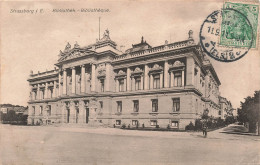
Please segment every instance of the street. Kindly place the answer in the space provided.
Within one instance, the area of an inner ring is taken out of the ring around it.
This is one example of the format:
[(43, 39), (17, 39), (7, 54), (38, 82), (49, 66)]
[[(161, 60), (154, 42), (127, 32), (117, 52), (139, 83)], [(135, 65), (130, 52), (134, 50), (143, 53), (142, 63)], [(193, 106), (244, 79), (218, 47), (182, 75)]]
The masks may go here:
[(207, 138), (203, 137), (201, 132), (167, 132), (147, 131), (125, 130), (110, 128), (82, 128), (70, 126), (62, 126), (58, 127), (52, 126), (22, 126), (0, 125), (0, 162), (4, 165), (31, 165), (79, 164), (156, 164), (193, 165), (243, 165), (250, 164), (254, 165), (259, 164), (260, 152), (260, 139), (256, 136), (252, 136), (228, 134), (220, 133), (221, 129), (209, 133)]

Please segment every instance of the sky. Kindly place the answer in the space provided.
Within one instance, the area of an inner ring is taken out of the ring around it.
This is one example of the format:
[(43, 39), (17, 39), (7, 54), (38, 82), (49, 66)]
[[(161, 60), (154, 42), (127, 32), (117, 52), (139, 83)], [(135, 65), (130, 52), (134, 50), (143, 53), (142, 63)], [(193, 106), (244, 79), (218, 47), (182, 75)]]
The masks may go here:
[[(101, 37), (105, 29), (109, 29), (110, 33), (110, 38), (120, 46), (123, 45), (127, 49), (133, 44), (139, 43), (142, 36), (152, 46), (163, 45), (166, 39), (171, 43), (188, 39), (188, 30), (193, 30), (193, 35), (196, 43), (199, 43), (199, 29), (206, 17), (214, 11), (221, 9), (223, 3), (211, 1), (196, 1), (161, 1), (157, 2), (153, 1), (107, 1), (49, 2), (1, 2), (0, 15), (0, 38), (1, 71), (0, 82), (0, 104), (7, 103), (26, 106), (29, 99), (29, 84), (27, 81), (31, 70), (35, 73), (53, 69), (58, 59), (59, 50), (64, 50), (68, 41), (73, 45), (77, 41), (80, 46), (85, 46), (94, 43), (99, 36), (98, 21), (101, 16)], [(220, 91), (222, 96), (230, 100), (234, 108), (240, 107), (240, 102), (249, 95), (253, 95), (255, 90), (260, 90), (260, 60), (259, 51), (251, 49), (243, 58), (237, 61), (229, 63), (219, 62), (209, 57), (216, 71), (221, 82)], [(96, 8), (109, 9), (109, 12), (100, 13), (94, 12), (60, 13), (52, 12), (55, 9), (71, 9), (80, 10), (82, 9)], [(10, 12), (14, 10), (38, 10), (37, 14), (19, 13)], [(42, 13), (38, 12), (43, 8)]]

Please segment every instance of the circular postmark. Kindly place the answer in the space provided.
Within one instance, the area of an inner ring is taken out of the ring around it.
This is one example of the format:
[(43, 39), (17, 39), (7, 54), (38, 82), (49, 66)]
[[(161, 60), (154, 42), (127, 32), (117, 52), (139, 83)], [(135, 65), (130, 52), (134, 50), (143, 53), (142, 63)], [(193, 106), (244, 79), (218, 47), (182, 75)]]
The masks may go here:
[(253, 42), (253, 30), (251, 25), (249, 21), (245, 15), (238, 11), (234, 9), (229, 8), (227, 9), (219, 10), (215, 11), (208, 16), (205, 20), (201, 26), (200, 32), (199, 37), (200, 35), (200, 42), (202, 47), (206, 54), (216, 60), (223, 62), (230, 62), (235, 61), (241, 58), (246, 54), (247, 54), (251, 47)]

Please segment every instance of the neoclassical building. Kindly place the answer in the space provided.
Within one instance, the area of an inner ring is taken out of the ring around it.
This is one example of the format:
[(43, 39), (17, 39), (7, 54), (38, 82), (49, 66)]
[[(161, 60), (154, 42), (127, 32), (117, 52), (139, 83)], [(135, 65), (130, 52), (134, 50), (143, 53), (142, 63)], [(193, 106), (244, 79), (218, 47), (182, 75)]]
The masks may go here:
[(189, 31), (187, 39), (179, 42), (171, 43), (166, 42), (162, 45), (154, 47), (150, 45), (142, 38), (140, 43), (131, 45), (132, 47), (123, 52), (117, 49), (117, 44), (110, 39), (109, 32), (107, 29), (102, 38), (95, 43), (87, 46), (80, 46), (76, 43), (73, 47), (68, 43), (64, 51), (60, 51), (59, 57), (54, 70), (33, 74), (32, 71), (28, 80), (30, 87), (29, 113), (28, 124), (65, 123), (79, 123), (83, 124), (98, 123), (109, 126), (120, 126), (124, 124), (132, 126), (137, 126), (154, 127), (158, 124), (161, 128), (169, 126), (178, 129), (184, 129), (191, 121), (193, 122), (207, 107), (209, 110), (209, 114), (216, 117), (220, 117), (219, 91), (220, 81), (211, 63), (205, 56), (200, 46), (194, 42), (192, 35), (192, 31)]

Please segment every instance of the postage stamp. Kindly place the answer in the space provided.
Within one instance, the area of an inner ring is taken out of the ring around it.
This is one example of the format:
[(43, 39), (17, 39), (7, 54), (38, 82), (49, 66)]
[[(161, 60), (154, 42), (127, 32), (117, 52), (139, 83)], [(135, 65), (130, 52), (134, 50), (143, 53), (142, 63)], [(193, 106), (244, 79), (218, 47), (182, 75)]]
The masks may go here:
[[(234, 10), (223, 10), (222, 13), (221, 34), (219, 44), (225, 46), (243, 47), (247, 47), (256, 48), (257, 46), (257, 34), (258, 22), (259, 6), (254, 4), (246, 4), (229, 2), (225, 2), (223, 8), (224, 9), (236, 9)], [(248, 21), (245, 19), (249, 19), (248, 20), (251, 25), (251, 28), (246, 22)], [(253, 40), (252, 45), (249, 44), (251, 44), (251, 40)]]
[[(200, 31), (200, 42), (203, 49), (205, 53), (216, 60), (223, 62), (230, 62), (235, 61), (243, 57), (249, 51), (252, 46), (253, 40), (253, 29), (251, 24), (248, 18), (242, 13), (235, 9), (231, 8), (227, 8), (221, 10), (215, 11), (208, 16), (205, 20), (201, 26)], [(233, 44), (226, 42), (227, 44), (223, 46), (218, 43), (220, 37), (230, 39), (225, 41), (231, 40)], [(224, 31), (222, 34), (220, 29), (222, 25), (223, 26), (222, 30)]]

